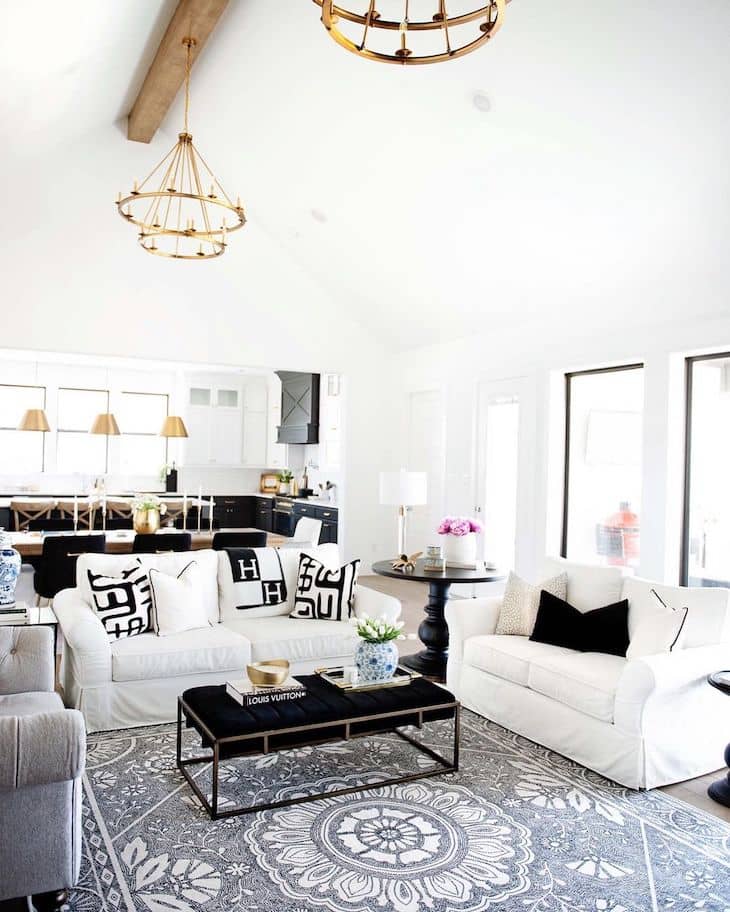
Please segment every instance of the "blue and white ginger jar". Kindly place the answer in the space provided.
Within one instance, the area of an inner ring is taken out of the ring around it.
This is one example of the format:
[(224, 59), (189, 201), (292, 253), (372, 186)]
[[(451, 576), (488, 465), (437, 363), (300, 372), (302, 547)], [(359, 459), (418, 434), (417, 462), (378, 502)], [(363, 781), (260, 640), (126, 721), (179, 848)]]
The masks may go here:
[(20, 573), (22, 560), (21, 555), (12, 546), (10, 537), (4, 530), (0, 528), (0, 606), (6, 606), (15, 604), (15, 590)]
[(398, 663), (399, 655), (397, 647), (392, 640), (384, 643), (371, 643), (361, 639), (355, 653), (355, 662), (358, 672), (360, 681), (374, 681), (387, 680), (393, 677)]

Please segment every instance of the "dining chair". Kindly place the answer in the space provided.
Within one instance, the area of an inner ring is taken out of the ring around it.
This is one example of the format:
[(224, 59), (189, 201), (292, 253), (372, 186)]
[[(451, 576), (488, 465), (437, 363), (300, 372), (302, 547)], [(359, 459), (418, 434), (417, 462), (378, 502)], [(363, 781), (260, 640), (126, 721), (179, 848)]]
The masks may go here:
[(42, 555), (34, 574), (34, 587), (38, 603), (43, 599), (53, 600), (59, 591), (76, 586), (76, 566), (78, 557), (85, 553), (105, 553), (106, 540), (103, 534), (83, 535), (48, 535), (43, 539)]
[(295, 528), (293, 537), (284, 541), (280, 546), (282, 548), (305, 548), (315, 546), (319, 544), (322, 527), (322, 521), (308, 517), (301, 517), (298, 521)]
[(96, 504), (86, 499), (59, 499), (56, 504), (56, 508), (60, 513), (61, 519), (69, 519), (73, 522), (75, 508), (77, 509), (78, 517), (78, 528), (93, 529), (96, 508)]
[(15, 531), (28, 531), (30, 522), (35, 520), (49, 518), (56, 505), (55, 499), (45, 499), (27, 500), (12, 498), (10, 502), (10, 509), (13, 515)]
[(172, 532), (170, 533), (136, 534), (133, 543), (133, 553), (142, 554), (150, 554), (172, 552), (181, 552), (190, 551), (192, 547), (192, 537), (190, 533), (182, 532)]
[(246, 531), (244, 532), (218, 532), (213, 536), (212, 543), (212, 549), (216, 551), (224, 550), (228, 548), (262, 548), (267, 546), (267, 533), (264, 531)]

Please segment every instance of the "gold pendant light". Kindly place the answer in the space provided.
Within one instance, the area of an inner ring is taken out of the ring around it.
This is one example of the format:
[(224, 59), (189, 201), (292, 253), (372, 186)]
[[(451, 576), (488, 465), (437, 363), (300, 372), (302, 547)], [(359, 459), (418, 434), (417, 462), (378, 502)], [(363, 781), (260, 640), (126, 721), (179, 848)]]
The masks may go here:
[(50, 428), (44, 409), (28, 409), (25, 413), (17, 429), (21, 431), (49, 432)]
[[(411, 0), (380, 0), (384, 13), (379, 11), (375, 0), (368, 0), (365, 12), (356, 12), (330, 0), (313, 0), (322, 10), (321, 20), (331, 37), (343, 48), (368, 60), (406, 65), (416, 65), (442, 62), (460, 57), (487, 43), (502, 26), (506, 0), (494, 0), (469, 11), (448, 13), (449, 0), (433, 0), (433, 13), (430, 18), (411, 18)], [(397, 6), (397, 18), (385, 18), (385, 10), (390, 11)], [(455, 4), (461, 8), (467, 5), (463, 2)], [(420, 0), (419, 10), (424, 6)]]
[(164, 422), (159, 436), (167, 438), (185, 438), (189, 437), (186, 427), (182, 418), (178, 416), (167, 416)]
[(115, 416), (111, 413), (101, 413), (96, 416), (89, 433), (96, 435), (115, 436), (120, 436), (120, 430), (116, 421)]
[(160, 256), (185, 259), (205, 259), (220, 256), (226, 251), (228, 233), (242, 228), (246, 221), (240, 198), (234, 204), (193, 144), (192, 134), (188, 130), (189, 96), (191, 61), (191, 50), (196, 44), (195, 38), (185, 38), (182, 42), (186, 49), (185, 100), (184, 128), (174, 147), (140, 184), (135, 181), (132, 191), (126, 197), (119, 194), (116, 205), (121, 216), (139, 229), (139, 242), (147, 252)]
[[(50, 431), (50, 426), (45, 411), (46, 388), (43, 387), (44, 408), (36, 408), (26, 410), (17, 428), (18, 431), (40, 432), (44, 433)], [(35, 364), (35, 386), (38, 387), (38, 380), (39, 366), (37, 361)]]

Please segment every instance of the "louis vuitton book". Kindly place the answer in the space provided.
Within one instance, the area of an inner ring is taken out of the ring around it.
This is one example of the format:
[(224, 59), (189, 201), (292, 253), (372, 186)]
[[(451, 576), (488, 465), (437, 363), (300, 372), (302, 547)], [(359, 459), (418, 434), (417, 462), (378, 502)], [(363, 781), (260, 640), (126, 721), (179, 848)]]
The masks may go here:
[(270, 703), (283, 703), (303, 697), (306, 693), (306, 688), (293, 677), (289, 677), (283, 684), (276, 686), (254, 686), (247, 678), (226, 682), (226, 693), (243, 706), (264, 705)]

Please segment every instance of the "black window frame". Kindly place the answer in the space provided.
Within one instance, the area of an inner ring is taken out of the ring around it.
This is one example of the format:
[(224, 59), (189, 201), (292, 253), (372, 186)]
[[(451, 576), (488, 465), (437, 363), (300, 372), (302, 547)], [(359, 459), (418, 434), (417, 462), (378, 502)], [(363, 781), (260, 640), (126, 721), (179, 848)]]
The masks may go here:
[(685, 388), (684, 439), (684, 469), (682, 518), (680, 548), (680, 561), (679, 584), (688, 587), (689, 575), (690, 515), (692, 439), (692, 405), (693, 383), (693, 365), (698, 362), (724, 359), (730, 361), (730, 351), (707, 354), (690, 356), (685, 357)]
[(568, 372), (565, 373), (564, 448), (562, 523), (560, 554), (562, 558), (567, 558), (568, 532), (569, 492), (570, 472), (570, 431), (571, 409), (571, 383), (574, 377), (611, 373), (617, 373), (630, 370), (645, 369), (644, 361), (608, 367), (594, 368)]

